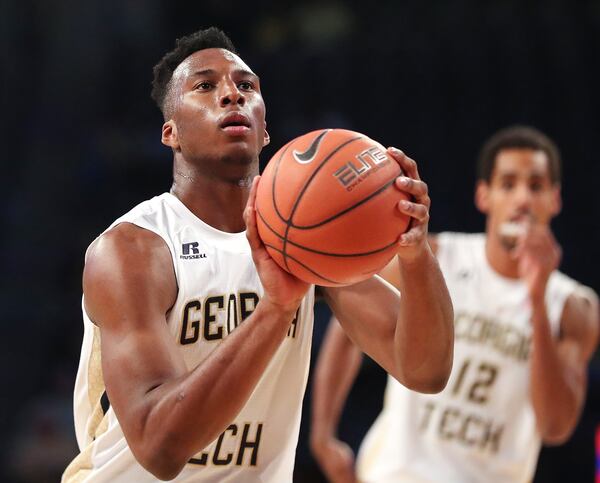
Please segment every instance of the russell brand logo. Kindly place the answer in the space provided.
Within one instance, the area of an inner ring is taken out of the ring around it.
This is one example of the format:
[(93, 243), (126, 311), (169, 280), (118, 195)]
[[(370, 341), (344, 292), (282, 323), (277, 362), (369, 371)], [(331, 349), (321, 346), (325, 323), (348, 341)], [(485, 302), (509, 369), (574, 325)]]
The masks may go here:
[(205, 253), (200, 253), (199, 247), (199, 242), (193, 242), (189, 243), (182, 243), (182, 255), (180, 255), (180, 259), (196, 259), (207, 258)]

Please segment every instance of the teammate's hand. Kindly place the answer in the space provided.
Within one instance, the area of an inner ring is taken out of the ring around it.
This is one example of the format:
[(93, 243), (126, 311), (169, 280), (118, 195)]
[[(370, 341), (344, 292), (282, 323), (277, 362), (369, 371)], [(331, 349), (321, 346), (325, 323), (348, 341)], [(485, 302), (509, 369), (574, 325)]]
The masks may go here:
[(312, 452), (329, 483), (357, 483), (355, 471), (354, 458), (354, 454), (351, 448), (345, 443), (337, 439), (331, 438), (317, 445), (311, 445)]
[(554, 237), (549, 227), (533, 222), (528, 222), (524, 234), (517, 239), (517, 243), (511, 255), (519, 261), (519, 274), (528, 286), (530, 297), (536, 301), (543, 302), (547, 283), (552, 272), (558, 268), (562, 255), (562, 249)]
[(401, 212), (411, 217), (410, 229), (399, 237), (399, 243), (398, 256), (405, 261), (417, 258), (427, 247), (427, 240), (429, 213), (431, 201), (428, 195), (428, 187), (420, 178), (416, 162), (398, 149), (391, 147), (387, 151), (399, 164), (404, 174), (396, 179), (395, 186), (402, 191), (412, 195), (413, 201), (399, 201), (398, 208)]
[(255, 207), (256, 193), (260, 176), (256, 176), (253, 181), (248, 200), (244, 212), (247, 238), (251, 248), (253, 260), (265, 292), (264, 298), (284, 310), (296, 310), (311, 284), (302, 281), (281, 268), (270, 256), (258, 234)]

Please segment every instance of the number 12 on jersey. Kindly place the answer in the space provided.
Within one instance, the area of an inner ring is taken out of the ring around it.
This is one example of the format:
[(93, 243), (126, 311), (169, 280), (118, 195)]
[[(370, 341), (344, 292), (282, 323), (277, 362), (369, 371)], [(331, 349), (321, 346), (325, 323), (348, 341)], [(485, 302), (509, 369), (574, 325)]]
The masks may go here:
[(456, 396), (463, 394), (465, 398), (469, 401), (480, 404), (485, 404), (488, 400), (491, 388), (496, 379), (498, 372), (497, 366), (486, 362), (482, 362), (477, 365), (470, 359), (465, 359), (458, 372), (458, 375), (452, 387), (452, 394)]

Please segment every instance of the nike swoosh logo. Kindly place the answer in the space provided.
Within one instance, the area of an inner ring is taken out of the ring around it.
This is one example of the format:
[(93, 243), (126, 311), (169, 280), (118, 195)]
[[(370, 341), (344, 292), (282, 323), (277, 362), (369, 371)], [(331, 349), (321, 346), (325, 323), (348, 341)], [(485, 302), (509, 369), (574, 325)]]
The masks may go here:
[(320, 133), (313, 141), (307, 150), (303, 152), (300, 152), (296, 150), (293, 150), (293, 155), (296, 161), (301, 164), (307, 164), (311, 162), (315, 157), (319, 146), (321, 142), (324, 137), (331, 129), (327, 129)]

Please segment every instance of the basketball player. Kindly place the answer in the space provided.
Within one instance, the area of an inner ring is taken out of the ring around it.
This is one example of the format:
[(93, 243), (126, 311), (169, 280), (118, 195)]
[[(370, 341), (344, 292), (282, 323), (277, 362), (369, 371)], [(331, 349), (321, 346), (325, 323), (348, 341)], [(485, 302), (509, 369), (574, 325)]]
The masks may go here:
[[(63, 481), (140, 483), (159, 479), (183, 482), (291, 482), (310, 353), (314, 288), (285, 272), (270, 258), (257, 234), (254, 206), (260, 149), (269, 142), (259, 79), (236, 54), (230, 40), (219, 29), (211, 28), (182, 38), (154, 69), (153, 96), (165, 116), (161, 141), (172, 149), (174, 157), (172, 190), (142, 203), (117, 220), (88, 249), (83, 279), (84, 340), (75, 391), (75, 425), (81, 452), (64, 472)], [(396, 186), (414, 195), (414, 203), (403, 203), (397, 208), (412, 217), (412, 229), (399, 239), (399, 285), (404, 292), (401, 305), (397, 290), (377, 277), (349, 287), (323, 289), (322, 294), (361, 348), (408, 386), (425, 391), (439, 391), (445, 384), (451, 368), (453, 340), (452, 308), (443, 277), (426, 241), (429, 202), (426, 185), (418, 177), (415, 162), (393, 149), (390, 153), (411, 177), (398, 177)], [(386, 310), (373, 311), (367, 300), (374, 300)]]
[[(453, 372), (445, 389), (437, 395), (416, 394), (388, 376), (383, 410), (361, 444), (356, 471), (360, 482), (463, 482), (531, 482), (541, 443), (559, 444), (567, 440), (575, 427), (585, 399), (587, 364), (596, 347), (598, 336), (598, 301), (595, 293), (558, 271), (562, 251), (550, 229), (550, 221), (561, 210), (559, 153), (553, 142), (536, 129), (516, 126), (498, 132), (483, 147), (479, 162), (475, 201), (478, 209), (487, 216), (486, 234), (442, 233), (430, 238), (451, 293), (455, 316), (455, 344)], [(356, 482), (352, 450), (336, 438), (336, 427), (346, 398), (360, 364), (361, 353), (332, 320), (317, 363), (310, 446), (317, 460), (331, 482)], [(394, 284), (398, 281), (395, 267), (387, 266), (383, 275)]]

